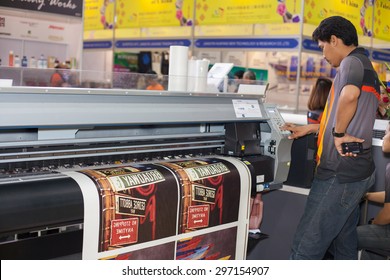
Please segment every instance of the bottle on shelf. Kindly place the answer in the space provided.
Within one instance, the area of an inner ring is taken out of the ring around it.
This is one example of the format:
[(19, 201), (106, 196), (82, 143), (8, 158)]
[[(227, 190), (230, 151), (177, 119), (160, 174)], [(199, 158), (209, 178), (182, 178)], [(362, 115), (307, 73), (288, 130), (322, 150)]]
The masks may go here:
[(10, 51), (9, 52), (9, 65), (10, 67), (14, 66), (14, 54), (12, 50)]
[(45, 68), (45, 64), (44, 59), (45, 59), (43, 54), (41, 54), (40, 58), (38, 60), (38, 68), (43, 69)]
[(14, 58), (14, 66), (16, 67), (20, 67), (21, 65), (21, 61), (19, 56), (17, 55), (15, 55)]
[(43, 69), (47, 69), (48, 67), (48, 62), (45, 56), (43, 59)]
[(31, 56), (29, 63), (29, 67), (32, 68), (37, 68), (37, 61), (34, 56)]
[(21, 66), (24, 67), (28, 67), (28, 61), (26, 56), (24, 55), (22, 59)]

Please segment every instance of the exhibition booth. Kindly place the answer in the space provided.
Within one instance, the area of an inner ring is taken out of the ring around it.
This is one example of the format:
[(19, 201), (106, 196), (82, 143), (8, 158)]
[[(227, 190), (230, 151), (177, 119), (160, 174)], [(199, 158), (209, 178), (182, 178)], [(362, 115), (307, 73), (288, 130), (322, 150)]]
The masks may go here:
[[(243, 1), (179, 0), (175, 1), (141, 0), (73, 0), (64, 4), (60, 1), (42, 6), (35, 2), (4, 0), (0, 5), (0, 253), (2, 259), (264, 259), (288, 260), (293, 235), (304, 207), (314, 171), (314, 138), (304, 137), (294, 142), (288, 139), (290, 132), (279, 129), (285, 123), (306, 124), (307, 101), (317, 77), (333, 79), (337, 71), (326, 62), (310, 35), (323, 18), (334, 15), (341, 15), (351, 20), (358, 30), (360, 46), (364, 46), (381, 80), (390, 82), (390, 42), (389, 31), (390, 7), (387, 0), (365, 1), (317, 1), (291, 0)], [(373, 154), (376, 166), (376, 183), (372, 190), (383, 190), (385, 169), (390, 157), (382, 153), (381, 146), (388, 119), (377, 119), (373, 131)], [(264, 212), (261, 229), (268, 237), (257, 241), (249, 239), (250, 198), (255, 193), (263, 193)], [(234, 77), (235, 72), (251, 70), (257, 78), (250, 81)], [(378, 211), (378, 205), (369, 205), (367, 215), (372, 216)], [(55, 74), (64, 79), (59, 86), (53, 84)]]

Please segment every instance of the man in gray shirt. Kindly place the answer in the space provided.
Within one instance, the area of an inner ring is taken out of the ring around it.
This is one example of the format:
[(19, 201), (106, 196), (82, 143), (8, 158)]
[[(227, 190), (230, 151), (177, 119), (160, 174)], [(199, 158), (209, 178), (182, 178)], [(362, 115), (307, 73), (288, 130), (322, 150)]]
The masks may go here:
[[(375, 119), (379, 96), (379, 80), (363, 48), (358, 47), (358, 38), (356, 29), (350, 21), (340, 16), (333, 16), (323, 20), (313, 33), (313, 38), (318, 44), (323, 53), (324, 58), (334, 67), (338, 67), (338, 72), (334, 80), (320, 124), (311, 124), (304, 126), (285, 125), (284, 129), (292, 131), (291, 140), (312, 133), (318, 133), (318, 141), (317, 164), (316, 172), (306, 204), (304, 213), (296, 231), (293, 242), (291, 259), (322, 259), (328, 250), (333, 255), (334, 259), (357, 259), (357, 237), (356, 228), (359, 218), (359, 203), (362, 197), (375, 182), (375, 168), (371, 153), (372, 131)], [(342, 143), (355, 142), (362, 143), (362, 149), (359, 154), (349, 151), (343, 152)]]

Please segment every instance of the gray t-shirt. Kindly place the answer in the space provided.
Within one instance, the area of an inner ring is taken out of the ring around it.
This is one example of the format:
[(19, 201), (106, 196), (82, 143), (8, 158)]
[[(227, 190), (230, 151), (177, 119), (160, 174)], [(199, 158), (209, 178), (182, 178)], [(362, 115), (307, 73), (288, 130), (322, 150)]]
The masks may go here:
[[(355, 48), (341, 63), (338, 72), (334, 80), (332, 88), (329, 95), (327, 104), (328, 108), (327, 115), (323, 115), (321, 123), (326, 125), (325, 131), (319, 141), (322, 142), (322, 149), (318, 150), (320, 162), (317, 168), (316, 176), (321, 179), (327, 179), (333, 176), (337, 177), (340, 183), (345, 183), (359, 181), (368, 177), (374, 172), (375, 168), (371, 152), (372, 138), (372, 131), (375, 120), (380, 90), (378, 77), (372, 66), (371, 62), (365, 54), (364, 48)], [(335, 125), (336, 110), (341, 91), (347, 85), (354, 85), (362, 89), (358, 101), (357, 110), (346, 131), (348, 134), (366, 140), (363, 144), (364, 152), (355, 157), (341, 157), (336, 150), (332, 133), (332, 129)]]

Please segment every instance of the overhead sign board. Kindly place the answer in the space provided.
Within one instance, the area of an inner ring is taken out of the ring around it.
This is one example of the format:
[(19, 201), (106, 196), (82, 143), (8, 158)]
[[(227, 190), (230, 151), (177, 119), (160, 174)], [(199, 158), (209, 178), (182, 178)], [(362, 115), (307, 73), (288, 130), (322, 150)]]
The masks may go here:
[(272, 38), (268, 39), (262, 38), (228, 38), (226, 39), (197, 39), (195, 45), (199, 48), (242, 48), (246, 49), (250, 48), (283, 49), (292, 49), (298, 47), (298, 40), (294, 38)]
[(168, 39), (166, 40), (120, 40), (116, 42), (116, 48), (168, 48), (172, 45), (185, 46), (189, 46), (191, 45), (191, 41), (186, 39), (181, 40), (179, 39), (174, 39), (170, 40)]
[(42, 12), (57, 14), (78, 17), (82, 18), (83, 8), (83, 0), (0, 0), (0, 6), (19, 9)]

